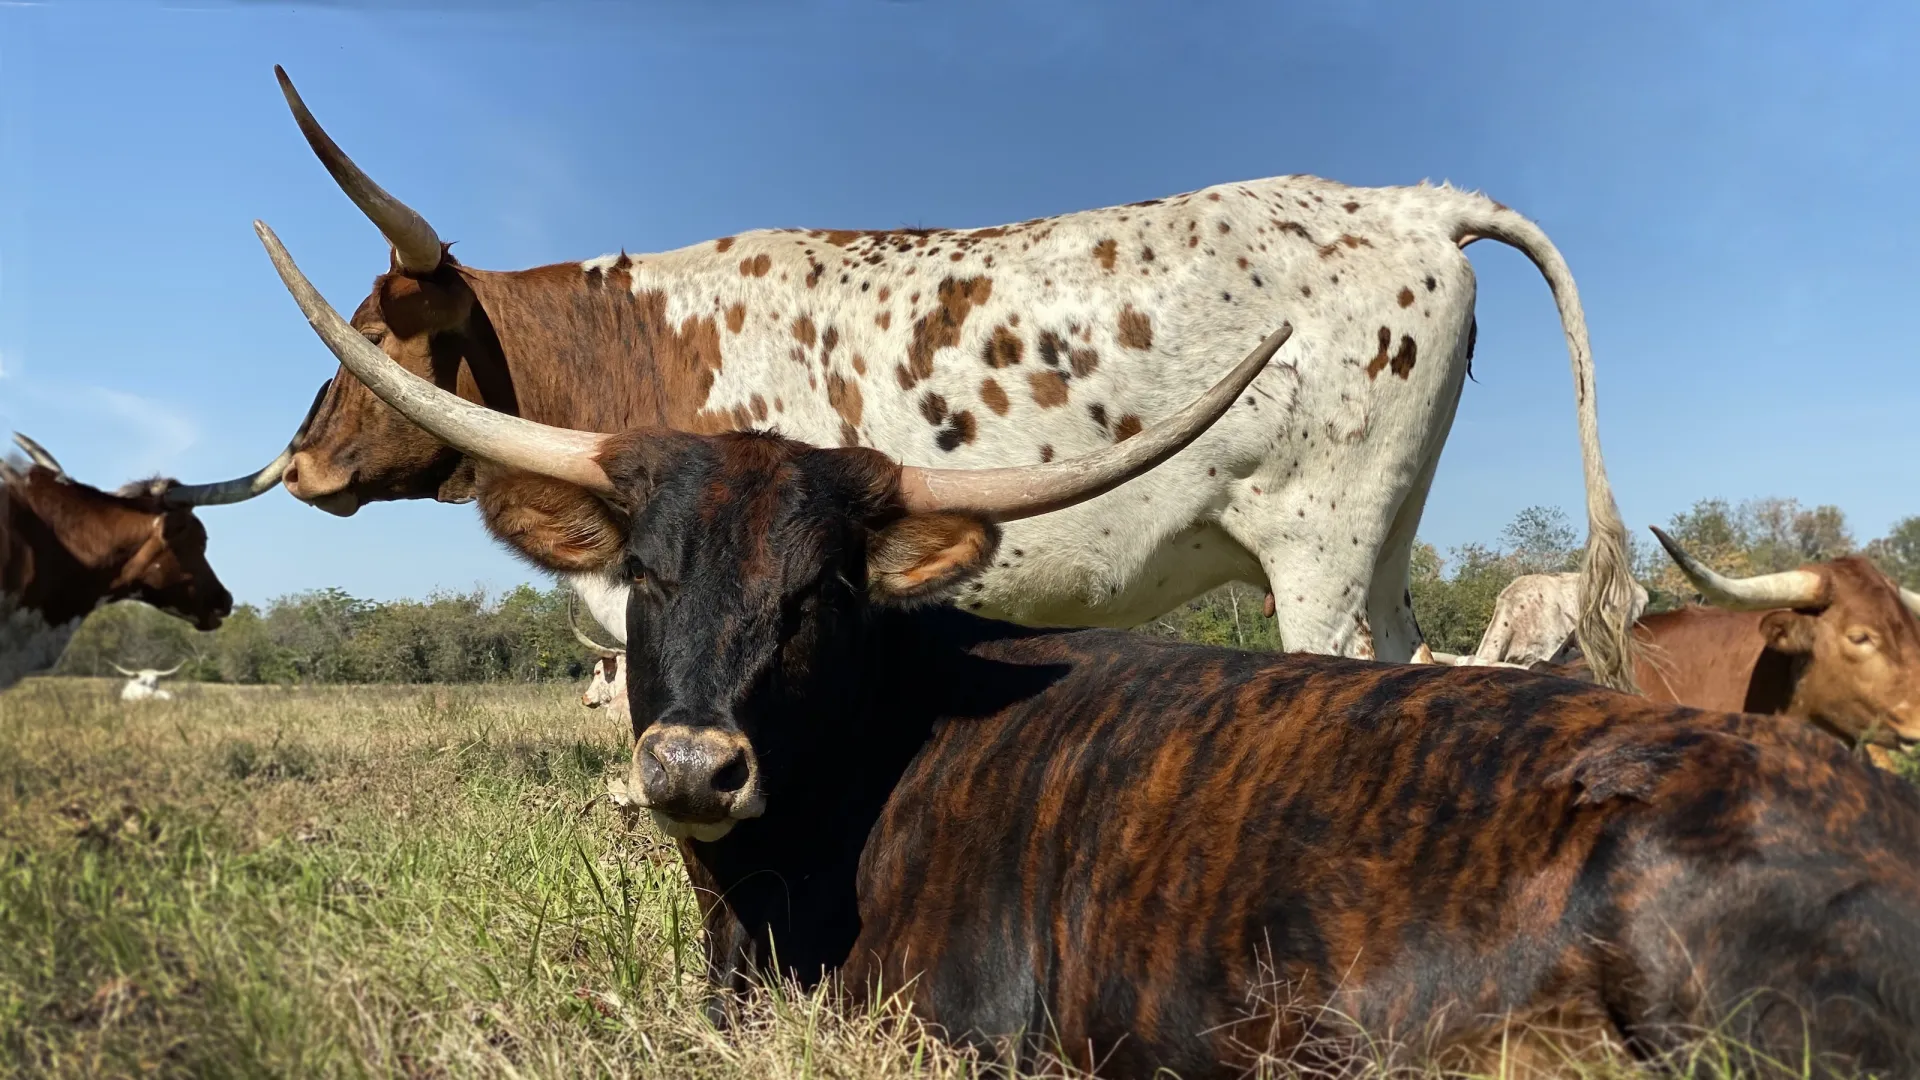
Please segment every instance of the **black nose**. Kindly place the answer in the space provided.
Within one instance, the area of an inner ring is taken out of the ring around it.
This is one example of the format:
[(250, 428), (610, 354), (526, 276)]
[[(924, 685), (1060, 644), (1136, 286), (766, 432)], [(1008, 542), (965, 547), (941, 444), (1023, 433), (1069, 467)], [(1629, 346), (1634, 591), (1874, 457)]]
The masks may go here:
[(752, 750), (741, 733), (714, 728), (656, 724), (650, 728), (636, 745), (634, 762), (642, 798), (651, 809), (675, 820), (692, 823), (710, 823), (757, 813), (756, 771)]

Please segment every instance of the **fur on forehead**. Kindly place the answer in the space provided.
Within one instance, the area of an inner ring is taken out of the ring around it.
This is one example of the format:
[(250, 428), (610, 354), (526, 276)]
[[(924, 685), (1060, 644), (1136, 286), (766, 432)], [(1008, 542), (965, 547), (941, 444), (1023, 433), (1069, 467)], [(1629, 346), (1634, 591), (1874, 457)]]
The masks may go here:
[(618, 495), (606, 499), (564, 482), (490, 465), (477, 466), (478, 504), (488, 531), (529, 562), (544, 569), (565, 573), (602, 570), (622, 559), (633, 515), (650, 500), (660, 481), (677, 468), (699, 468), (701, 462), (732, 471), (770, 473), (801, 457), (823, 466), (864, 523), (877, 528), (901, 517), (898, 463), (872, 448), (820, 449), (766, 432), (739, 432), (703, 436), (663, 430), (637, 430), (611, 438), (598, 457)]

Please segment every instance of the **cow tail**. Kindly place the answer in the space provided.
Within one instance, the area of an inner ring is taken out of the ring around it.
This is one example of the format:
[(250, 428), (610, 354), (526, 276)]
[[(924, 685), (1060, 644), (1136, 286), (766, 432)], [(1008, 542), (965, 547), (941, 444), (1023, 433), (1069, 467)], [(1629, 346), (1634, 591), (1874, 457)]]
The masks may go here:
[(1576, 628), (1576, 640), (1598, 682), (1617, 689), (1638, 692), (1634, 677), (1634, 640), (1631, 633), (1633, 589), (1627, 534), (1606, 473), (1599, 439), (1593, 365), (1587, 328), (1575, 281), (1563, 258), (1543, 230), (1522, 215), (1474, 194), (1455, 224), (1455, 241), (1463, 247), (1479, 238), (1499, 241), (1524, 253), (1542, 273), (1555, 299), (1569, 349), (1576, 399), (1576, 411), (1585, 485), (1588, 535), (1580, 582), (1580, 616)]

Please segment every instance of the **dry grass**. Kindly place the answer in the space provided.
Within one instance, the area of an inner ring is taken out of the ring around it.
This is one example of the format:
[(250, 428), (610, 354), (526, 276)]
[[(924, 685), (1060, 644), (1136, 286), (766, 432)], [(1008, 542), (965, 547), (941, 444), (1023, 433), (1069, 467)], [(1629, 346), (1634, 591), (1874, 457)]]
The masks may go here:
[[(178, 686), (173, 702), (121, 705), (111, 682), (35, 679), (0, 697), (0, 1076), (579, 1076), (704, 1078), (973, 1076), (980, 1062), (936, 1041), (893, 1009), (847, 1014), (817, 996), (772, 987), (744, 1005), (742, 1027), (722, 1036), (702, 1018), (696, 910), (675, 852), (650, 832), (627, 833), (615, 814), (588, 805), (624, 757), (625, 734), (577, 705), (570, 687), (284, 689)], [(1493, 1062), (1489, 1075), (1511, 1075), (1511, 1063)], [(1585, 1075), (1626, 1075), (1608, 1066)]]

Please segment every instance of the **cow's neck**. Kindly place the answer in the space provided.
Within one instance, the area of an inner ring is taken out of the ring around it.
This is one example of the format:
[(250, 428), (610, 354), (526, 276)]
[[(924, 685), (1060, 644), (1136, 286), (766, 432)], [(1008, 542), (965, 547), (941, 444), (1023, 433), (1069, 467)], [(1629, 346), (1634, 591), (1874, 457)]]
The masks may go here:
[[(726, 898), (722, 919), (735, 919), (746, 942), (745, 963), (764, 970), (776, 955), (783, 973), (810, 985), (844, 962), (859, 932), (857, 885), (861, 857), (870, 833), (907, 769), (942, 721), (958, 723), (1007, 708), (1006, 694), (1020, 696), (1040, 689), (1040, 683), (994, 677), (982, 668), (1002, 666), (974, 654), (978, 646), (1046, 633), (990, 621), (947, 608), (881, 613), (869, 626), (861, 656), (860, 694), (850, 710), (829, 701), (788, 719), (834, 736), (811, 744), (810, 756), (787, 773), (804, 778), (790, 790), (769, 792), (767, 816), (741, 823), (719, 842), (683, 842), (682, 854), (700, 864), (689, 872)], [(967, 687), (988, 695), (991, 700), (929, 693), (927, 687)], [(724, 936), (709, 917), (709, 941)]]
[(155, 517), (94, 490), (35, 475), (26, 491), (9, 497), (5, 565), (0, 567), (0, 583), (17, 608), (36, 612), (47, 625), (56, 627), (75, 622), (100, 605), (132, 594), (132, 590), (119, 580), (125, 567), (151, 536)]
[(617, 261), (595, 260), (593, 264), (567, 263), (508, 273), (458, 268), (477, 301), (469, 332), (467, 363), (482, 404), (546, 424), (582, 430), (616, 432), (649, 425), (707, 434), (751, 425), (752, 415), (708, 414), (703, 407), (721, 364), (719, 331), (714, 312), (672, 319), (667, 296), (655, 290), (634, 291), (629, 270)]

